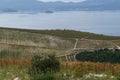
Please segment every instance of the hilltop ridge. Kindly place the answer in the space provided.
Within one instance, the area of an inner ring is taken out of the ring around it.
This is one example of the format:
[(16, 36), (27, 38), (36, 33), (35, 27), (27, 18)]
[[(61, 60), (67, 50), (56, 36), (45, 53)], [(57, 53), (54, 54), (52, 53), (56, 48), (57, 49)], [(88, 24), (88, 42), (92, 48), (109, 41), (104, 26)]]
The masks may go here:
[(65, 38), (80, 38), (78, 39), (83, 38), (85, 38), (99, 40), (120, 40), (120, 36), (112, 36), (100, 34), (91, 33), (89, 32), (85, 32), (73, 30), (68, 30), (66, 29), (62, 30), (58, 29), (54, 30), (38, 30), (24, 29), (10, 28), (5, 28), (1, 27), (0, 29), (10, 30), (19, 31), (33, 33), (40, 34), (44, 34), (48, 35), (57, 36)]

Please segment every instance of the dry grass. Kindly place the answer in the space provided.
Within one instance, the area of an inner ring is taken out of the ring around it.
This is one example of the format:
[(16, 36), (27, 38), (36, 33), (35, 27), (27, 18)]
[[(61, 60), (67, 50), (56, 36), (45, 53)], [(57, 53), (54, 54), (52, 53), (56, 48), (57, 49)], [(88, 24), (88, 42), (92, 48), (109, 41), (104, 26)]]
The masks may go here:
[(112, 42), (120, 46), (120, 40), (112, 40)]
[(115, 73), (120, 71), (120, 64), (116, 64), (106, 63), (101, 63), (87, 62), (61, 62), (61, 68), (65, 70), (69, 70), (67, 69), (79, 71), (81, 70), (83, 72), (92, 72), (97, 73), (109, 71), (110, 73), (110, 74), (114, 75)]

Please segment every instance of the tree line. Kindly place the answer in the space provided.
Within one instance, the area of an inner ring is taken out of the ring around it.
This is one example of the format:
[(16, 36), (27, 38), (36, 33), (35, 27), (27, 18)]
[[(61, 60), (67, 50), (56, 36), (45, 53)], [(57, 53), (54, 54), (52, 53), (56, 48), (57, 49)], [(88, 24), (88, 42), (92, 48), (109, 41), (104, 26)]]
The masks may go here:
[(91, 51), (87, 51), (81, 52), (80, 53), (76, 55), (76, 59), (79, 61), (85, 61), (98, 62), (103, 62), (116, 63), (120, 63), (120, 50), (115, 49), (115, 50), (104, 49), (100, 49), (100, 50)]

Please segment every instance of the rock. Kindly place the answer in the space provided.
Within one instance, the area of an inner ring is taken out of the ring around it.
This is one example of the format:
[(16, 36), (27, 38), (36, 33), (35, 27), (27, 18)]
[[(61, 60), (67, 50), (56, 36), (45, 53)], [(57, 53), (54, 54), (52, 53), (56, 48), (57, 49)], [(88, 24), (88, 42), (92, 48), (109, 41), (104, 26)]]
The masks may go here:
[(21, 80), (19, 79), (21, 78), (18, 77), (14, 78), (14, 80)]

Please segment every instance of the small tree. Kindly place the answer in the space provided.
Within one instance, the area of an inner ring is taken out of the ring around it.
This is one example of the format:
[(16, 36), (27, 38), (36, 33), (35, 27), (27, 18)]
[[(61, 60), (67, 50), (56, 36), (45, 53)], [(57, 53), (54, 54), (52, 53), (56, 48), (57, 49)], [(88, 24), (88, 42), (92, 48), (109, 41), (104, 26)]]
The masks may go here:
[(53, 72), (58, 72), (60, 69), (60, 64), (58, 60), (56, 59), (54, 55), (49, 55), (47, 59), (44, 60), (45, 64), (45, 67), (44, 72), (48, 72), (46, 71)]
[[(40, 76), (38, 77), (41, 78), (43, 77), (40, 77), (42, 75), (43, 76), (47, 75), (48, 78), (49, 77), (51, 76), (48, 76), (48, 73), (51, 74), (49, 73), (54, 73), (60, 70), (60, 64), (58, 60), (56, 59), (54, 55), (49, 55), (48, 57), (44, 58), (39, 55), (35, 55), (32, 59), (31, 68), (30, 66), (29, 72), (31, 76)], [(40, 80), (42, 79), (40, 79), (38, 79)]]

